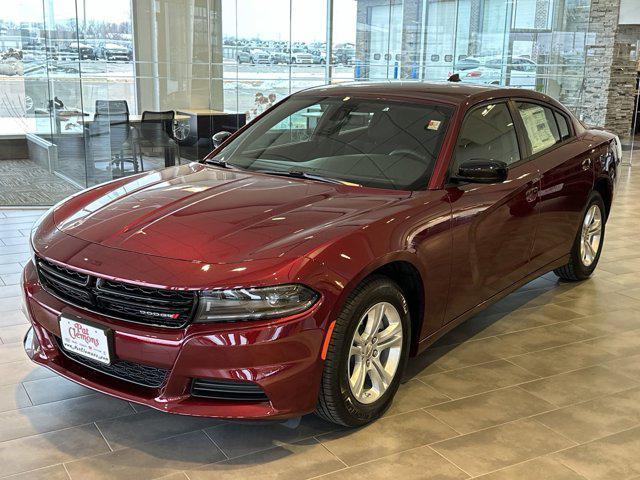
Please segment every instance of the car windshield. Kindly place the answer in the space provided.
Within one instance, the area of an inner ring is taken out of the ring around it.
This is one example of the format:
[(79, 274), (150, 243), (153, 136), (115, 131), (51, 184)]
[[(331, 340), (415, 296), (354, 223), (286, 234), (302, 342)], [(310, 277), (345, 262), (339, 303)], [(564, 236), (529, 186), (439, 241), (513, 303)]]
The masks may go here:
[(405, 190), (417, 190), (426, 188), (438, 155), (451, 113), (450, 107), (435, 104), (405, 103), (347, 97), (319, 97), (293, 96), (255, 122), (214, 157), (212, 161), (251, 170), (283, 175), (318, 177), (340, 182), (372, 187)]

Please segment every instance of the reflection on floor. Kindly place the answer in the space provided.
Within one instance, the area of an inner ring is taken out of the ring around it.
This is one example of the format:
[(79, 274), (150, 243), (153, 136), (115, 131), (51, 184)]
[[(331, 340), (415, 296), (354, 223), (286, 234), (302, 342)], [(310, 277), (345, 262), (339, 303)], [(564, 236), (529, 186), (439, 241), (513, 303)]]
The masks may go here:
[(431, 479), (450, 480), (480, 477), (484, 480), (637, 480), (640, 473), (640, 218), (636, 205), (640, 194), (640, 178), (624, 170), (607, 230), (603, 257), (594, 278), (579, 284), (559, 283), (552, 273), (539, 278), (454, 330), (426, 353), (410, 362), (409, 371), (394, 403), (383, 419), (359, 430), (342, 430), (308, 415), (298, 424), (253, 424), (168, 415), (99, 394), (69, 382), (26, 361), (20, 341), (28, 327), (20, 309), (19, 271), (28, 259), (27, 234), (38, 213), (27, 211), (0, 211), (0, 309), (0, 474), (20, 479), (162, 479), (166, 480), (285, 479)]
[(34, 162), (29, 160), (0, 160), (0, 205), (7, 206), (41, 205), (45, 206), (54, 204), (79, 190), (68, 182), (44, 169)]

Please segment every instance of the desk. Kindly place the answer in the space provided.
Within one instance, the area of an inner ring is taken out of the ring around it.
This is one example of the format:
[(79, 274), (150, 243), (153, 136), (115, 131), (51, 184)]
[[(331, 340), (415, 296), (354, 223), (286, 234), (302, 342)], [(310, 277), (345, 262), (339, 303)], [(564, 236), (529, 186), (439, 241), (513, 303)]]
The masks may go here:
[[(94, 121), (93, 114), (89, 114), (85, 118), (81, 117), (76, 117), (70, 116), (66, 118), (69, 120), (74, 121), (79, 124), (88, 124)], [(135, 124), (137, 123), (141, 123), (142, 119), (142, 115), (133, 115), (129, 114), (129, 123)], [(188, 121), (191, 117), (188, 115), (180, 114), (176, 114), (174, 121)]]
[(206, 139), (210, 144), (212, 135), (220, 131), (225, 131), (234, 132), (246, 124), (246, 115), (242, 113), (229, 112), (225, 112), (209, 109), (188, 108), (176, 110), (178, 115), (187, 115), (189, 119), (188, 129), (184, 127), (181, 144), (193, 145), (201, 139)]

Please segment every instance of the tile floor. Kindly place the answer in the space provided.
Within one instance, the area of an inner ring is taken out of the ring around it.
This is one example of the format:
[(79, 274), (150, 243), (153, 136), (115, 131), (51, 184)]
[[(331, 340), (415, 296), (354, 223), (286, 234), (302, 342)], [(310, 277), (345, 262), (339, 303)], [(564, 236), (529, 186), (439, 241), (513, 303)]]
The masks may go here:
[(31, 364), (24, 356), (20, 341), (28, 325), (19, 310), (19, 272), (28, 259), (27, 236), (38, 211), (0, 210), (0, 477), (27, 479), (116, 479), (215, 480), (252, 478), (269, 479), (436, 479), (445, 480), (479, 478), (486, 480), (611, 480), (640, 479), (640, 218), (637, 207), (640, 196), (640, 176), (625, 172), (621, 179), (616, 203), (608, 226), (604, 252), (595, 277), (581, 284), (562, 284), (551, 274), (541, 277), (453, 331), (412, 363), (394, 404), (384, 418), (361, 430), (343, 431), (309, 415), (296, 424), (248, 424), (167, 415), (91, 392)]

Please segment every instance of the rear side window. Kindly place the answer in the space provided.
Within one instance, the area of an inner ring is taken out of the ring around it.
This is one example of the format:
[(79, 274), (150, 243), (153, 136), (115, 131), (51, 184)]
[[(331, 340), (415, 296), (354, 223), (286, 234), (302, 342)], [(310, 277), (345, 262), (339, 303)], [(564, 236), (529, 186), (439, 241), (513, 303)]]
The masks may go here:
[(559, 129), (561, 140), (565, 140), (571, 136), (570, 130), (568, 124), (566, 117), (558, 112), (554, 112), (555, 116)]
[(502, 161), (508, 164), (512, 164), (520, 160), (520, 156), (517, 137), (512, 118), (506, 103), (494, 103), (481, 106), (471, 111), (465, 118), (457, 143), (453, 167), (453, 171), (457, 171), (459, 166), (463, 163), (476, 161), (491, 160)]
[(537, 104), (522, 102), (515, 102), (520, 113), (526, 132), (526, 136), (533, 154), (546, 150), (562, 140), (554, 116), (554, 112), (550, 109)]

